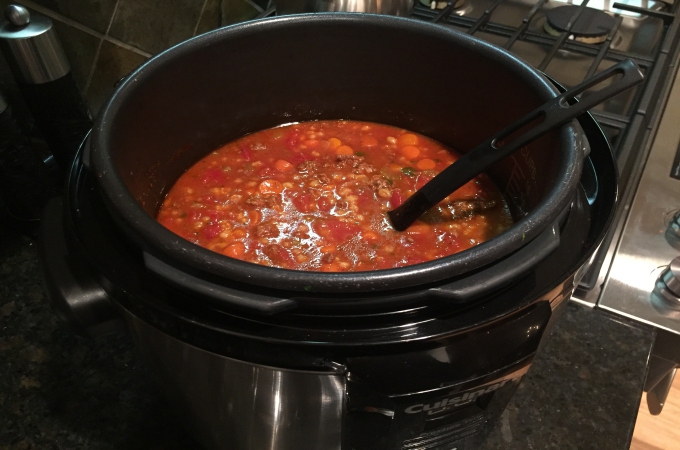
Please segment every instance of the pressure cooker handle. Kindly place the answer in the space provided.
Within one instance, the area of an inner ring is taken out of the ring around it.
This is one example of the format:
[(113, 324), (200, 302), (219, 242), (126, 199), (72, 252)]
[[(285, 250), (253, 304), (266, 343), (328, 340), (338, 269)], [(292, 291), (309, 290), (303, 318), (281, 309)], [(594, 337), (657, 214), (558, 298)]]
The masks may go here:
[(70, 250), (67, 244), (63, 220), (63, 205), (61, 196), (50, 200), (45, 207), (41, 222), (39, 246), (44, 286), (48, 297), (57, 315), (81, 335), (92, 337), (99, 336), (123, 329), (125, 325), (107, 293), (92, 275), (90, 267), (84, 258)]
[(559, 234), (561, 219), (566, 214), (567, 209), (552, 225), (548, 227), (538, 236), (511, 255), (489, 267), (448, 284), (429, 289), (428, 292), (434, 296), (457, 302), (466, 302), (490, 293), (508, 285), (526, 273), (555, 250), (560, 244), (560, 238)]
[(298, 306), (296, 300), (268, 296), (249, 292), (244, 292), (205, 280), (194, 276), (172, 266), (145, 252), (143, 254), (145, 265), (152, 272), (179, 288), (189, 292), (201, 294), (208, 298), (229, 304), (234, 307), (257, 311), (266, 314), (275, 314)]

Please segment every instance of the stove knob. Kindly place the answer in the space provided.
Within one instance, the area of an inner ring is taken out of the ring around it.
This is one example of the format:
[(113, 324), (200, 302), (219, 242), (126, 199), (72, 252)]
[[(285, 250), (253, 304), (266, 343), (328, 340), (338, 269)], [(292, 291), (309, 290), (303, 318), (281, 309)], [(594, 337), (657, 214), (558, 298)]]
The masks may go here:
[(678, 211), (673, 217), (670, 222), (669, 225), (669, 231), (676, 239), (680, 239), (680, 211)]
[(676, 257), (671, 262), (663, 271), (656, 282), (656, 289), (661, 296), (673, 306), (680, 307), (680, 257)]

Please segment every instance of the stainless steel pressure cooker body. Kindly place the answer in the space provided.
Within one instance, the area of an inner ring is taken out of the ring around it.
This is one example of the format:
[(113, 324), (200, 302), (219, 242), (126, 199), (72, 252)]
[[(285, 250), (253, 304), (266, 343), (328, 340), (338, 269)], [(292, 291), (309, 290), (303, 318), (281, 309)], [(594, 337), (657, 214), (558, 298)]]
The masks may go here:
[[(342, 118), (381, 122), (421, 132), (463, 151), (555, 94), (550, 81), (501, 50), (449, 30), (400, 18), (338, 14), (288, 17), (230, 27), (193, 39), (158, 56), (127, 78), (103, 110), (73, 166), (64, 198), (48, 205), (43, 222), (41, 245), (46, 288), (57, 312), (86, 335), (110, 330), (123, 318), (167, 398), (184, 419), (188, 429), (207, 449), (477, 449), (511, 396), (609, 224), (616, 199), (616, 172), (606, 139), (588, 115), (542, 139), (488, 172), (509, 200), (517, 224), (497, 238), (461, 254), (406, 268), (349, 274), (308, 273), (257, 266), (212, 253), (176, 237), (152, 219), (168, 187), (189, 165), (222, 143), (250, 132), (291, 121)], [(418, 85), (419, 78), (436, 73), (464, 87), (451, 95)]]

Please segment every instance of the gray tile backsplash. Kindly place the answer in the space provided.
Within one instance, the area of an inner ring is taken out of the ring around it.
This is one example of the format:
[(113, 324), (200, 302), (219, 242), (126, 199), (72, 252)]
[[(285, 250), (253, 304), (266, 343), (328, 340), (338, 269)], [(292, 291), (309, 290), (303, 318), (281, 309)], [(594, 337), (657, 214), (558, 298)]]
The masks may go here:
[(35, 3), (75, 21), (103, 34), (107, 31), (110, 21), (118, 0), (33, 0)]
[(192, 37), (199, 21), (200, 15), (206, 0), (119, 0), (118, 7), (114, 16), (109, 34), (113, 37), (153, 54), (157, 53), (173, 45)]
[[(46, 15), (54, 22), (56, 31), (71, 65), (73, 74), (94, 115), (113, 91), (115, 82), (133, 70), (153, 55), (195, 35), (204, 33), (219, 27), (255, 18), (270, 0), (39, 0), (0, 0), (2, 11), (10, 2), (25, 5), (34, 14)], [(25, 112), (25, 107), (4, 61), (0, 61), (0, 89), (13, 104), (16, 111)]]
[(221, 3), (221, 24), (224, 26), (253, 19), (260, 13), (261, 9), (259, 8), (256, 9), (257, 5), (249, 0), (235, 1), (223, 0)]
[(221, 26), (221, 0), (207, 0), (203, 9), (203, 12), (199, 20), (196, 30), (196, 35), (199, 35), (217, 28)]
[(94, 63), (101, 40), (97, 37), (78, 29), (58, 21), (53, 21), (55, 29), (67, 57), (71, 65), (72, 72), (81, 90), (86, 87), (91, 70)]
[(86, 99), (93, 111), (97, 111), (110, 96), (114, 86), (121, 78), (129, 74), (146, 61), (146, 58), (128, 49), (104, 40), (101, 46), (100, 50), (90, 84), (85, 94)]

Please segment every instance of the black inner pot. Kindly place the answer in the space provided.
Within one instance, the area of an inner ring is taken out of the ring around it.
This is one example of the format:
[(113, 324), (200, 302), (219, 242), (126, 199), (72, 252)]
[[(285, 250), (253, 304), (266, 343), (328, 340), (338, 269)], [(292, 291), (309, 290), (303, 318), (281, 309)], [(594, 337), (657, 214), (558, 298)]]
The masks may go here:
[(439, 260), (397, 269), (352, 273), (317, 273), (270, 268), (235, 260), (191, 244), (162, 227), (153, 219), (168, 189), (186, 169), (210, 151), (245, 134), (286, 123), (322, 119), (349, 119), (383, 123), (422, 133), (463, 153), (555, 95), (555, 89), (541, 74), (503, 50), (441, 26), (396, 17), (337, 13), (280, 17), (228, 27), (194, 38), (155, 57), (127, 78), (100, 113), (91, 139), (91, 160), (105, 201), (116, 222), (157, 262), (199, 276), (203, 274), (257, 286), (306, 292), (365, 292), (389, 290), (435, 282), (485, 266), (527, 244), (555, 221), (572, 199), (581, 173), (584, 142), (576, 124), (566, 125), (540, 139), (487, 171), (508, 201), (517, 223), (503, 234), (469, 250)]

